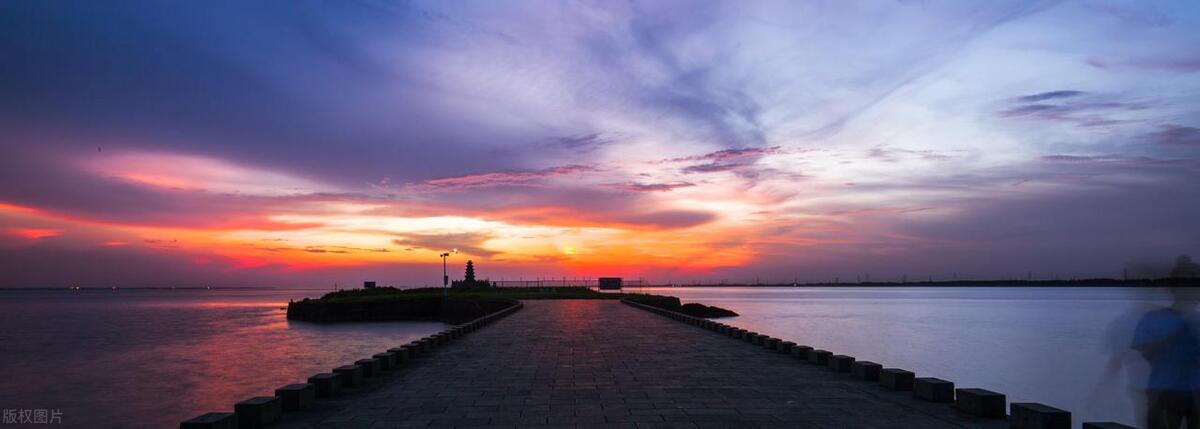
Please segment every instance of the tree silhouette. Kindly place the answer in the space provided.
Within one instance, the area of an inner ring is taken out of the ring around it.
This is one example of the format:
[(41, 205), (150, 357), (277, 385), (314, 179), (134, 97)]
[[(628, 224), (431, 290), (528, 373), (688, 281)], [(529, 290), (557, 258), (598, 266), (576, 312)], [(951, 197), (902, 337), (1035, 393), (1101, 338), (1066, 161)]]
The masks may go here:
[(474, 284), (476, 280), (475, 275), (473, 263), (471, 260), (468, 260), (466, 264), (464, 281), (469, 284)]

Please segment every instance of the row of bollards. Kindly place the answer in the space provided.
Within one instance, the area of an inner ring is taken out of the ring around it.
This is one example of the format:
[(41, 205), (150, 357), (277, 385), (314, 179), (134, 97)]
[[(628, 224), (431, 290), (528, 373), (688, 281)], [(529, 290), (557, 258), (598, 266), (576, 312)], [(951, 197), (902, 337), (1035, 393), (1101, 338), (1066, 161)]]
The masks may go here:
[[(814, 365), (825, 366), (834, 371), (849, 374), (856, 379), (869, 382), (875, 382), (885, 389), (897, 391), (911, 391), (916, 398), (931, 402), (953, 404), (960, 412), (980, 418), (995, 419), (1008, 418), (1011, 429), (1071, 429), (1071, 414), (1066, 411), (1038, 403), (1011, 403), (1006, 414), (1006, 398), (1004, 394), (977, 388), (955, 388), (954, 382), (930, 377), (916, 377), (913, 372), (896, 368), (884, 368), (879, 364), (867, 361), (858, 361), (852, 356), (836, 355), (831, 352), (764, 335), (718, 322), (626, 300), (621, 302), (692, 325), (697, 326), (774, 351), (791, 356)], [(1109, 422), (1099, 423), (1083, 423), (1083, 429), (1134, 429), (1125, 425)]]
[(306, 383), (286, 385), (275, 390), (275, 395), (251, 398), (234, 404), (234, 412), (214, 412), (205, 414), (180, 423), (180, 429), (251, 429), (269, 426), (277, 421), (286, 412), (308, 410), (316, 406), (316, 400), (338, 397), (348, 389), (364, 386), (365, 379), (379, 377), (405, 366), (409, 360), (432, 350), (520, 309), (523, 305), (518, 301), (513, 301), (513, 305), (499, 311), (453, 327), (438, 333), (374, 355), (370, 358), (357, 360), (354, 364), (336, 367), (329, 373), (316, 374), (308, 378)]

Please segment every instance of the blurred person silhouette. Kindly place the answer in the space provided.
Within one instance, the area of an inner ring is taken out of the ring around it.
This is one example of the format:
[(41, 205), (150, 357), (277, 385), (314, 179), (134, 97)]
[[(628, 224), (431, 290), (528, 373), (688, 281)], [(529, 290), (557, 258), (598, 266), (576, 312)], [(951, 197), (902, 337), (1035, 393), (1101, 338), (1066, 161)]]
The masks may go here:
[(1085, 401), (1087, 409), (1083, 410), (1086, 414), (1111, 416), (1115, 420), (1119, 414), (1129, 413), (1128, 417), (1121, 416), (1130, 423), (1137, 422), (1143, 426), (1146, 421), (1145, 385), (1150, 373), (1150, 366), (1138, 351), (1131, 348), (1136, 327), (1141, 318), (1148, 313), (1162, 308), (1161, 304), (1152, 304), (1159, 293), (1166, 294), (1166, 289), (1159, 290), (1154, 288), (1129, 288), (1124, 290), (1129, 307), (1115, 316), (1105, 331), (1101, 348), (1108, 357), (1104, 372)]
[(1151, 311), (1143, 315), (1136, 326), (1131, 346), (1150, 364), (1150, 375), (1145, 389), (1147, 402), (1147, 429), (1173, 429), (1184, 427), (1191, 429), (1200, 429), (1197, 389), (1200, 385), (1200, 375), (1197, 371), (1200, 360), (1200, 342), (1197, 338), (1194, 310), (1200, 294), (1200, 289), (1181, 287), (1170, 288), (1173, 301), (1171, 306)]

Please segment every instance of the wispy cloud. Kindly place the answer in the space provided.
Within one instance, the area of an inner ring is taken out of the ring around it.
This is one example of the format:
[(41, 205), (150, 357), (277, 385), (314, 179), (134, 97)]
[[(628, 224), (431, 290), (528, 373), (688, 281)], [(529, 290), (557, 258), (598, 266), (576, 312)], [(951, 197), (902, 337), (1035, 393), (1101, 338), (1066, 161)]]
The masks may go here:
[[(20, 2), (4, 9), (9, 22), (0, 43), (14, 52), (36, 52), (0, 69), (0, 266), (30, 279), (63, 278), (58, 268), (68, 263), (86, 278), (294, 279), (279, 284), (394, 276), (417, 286), (429, 280), (429, 253), (455, 247), (510, 273), (551, 272), (783, 276), (833, 276), (870, 266), (879, 272), (967, 265), (998, 272), (1066, 266), (1101, 275), (1124, 253), (1174, 252), (1195, 247), (1200, 133), (1194, 123), (1200, 86), (1194, 43), (1200, 16), (1145, 2), (1120, 4), (1014, 0), (979, 2), (704, 2), (681, 5), (670, 1), (547, 3), (456, 3), (416, 0), (402, 3), (313, 3), (299, 9), (276, 4), (119, 4)], [(1076, 211), (1045, 211), (1065, 201), (1094, 210), (1082, 221)], [(13, 228), (64, 231), (53, 236)], [(69, 37), (44, 37), (51, 28)]]
[(1104, 155), (1089, 155), (1085, 156), (1077, 155), (1049, 155), (1041, 157), (1044, 161), (1062, 163), (1117, 164), (1151, 166), (1162, 165), (1170, 165), (1187, 164), (1193, 162), (1185, 159), (1167, 159), (1144, 156)]
[(693, 183), (687, 182), (653, 183), (643, 183), (630, 182), (626, 183), (614, 183), (605, 185), (613, 188), (633, 192), (660, 192), (669, 191), (681, 188), (692, 187), (697, 186)]
[(392, 243), (399, 246), (419, 248), (437, 252), (442, 252), (454, 249), (467, 254), (488, 257), (496, 255), (501, 252), (484, 248), (484, 243), (493, 238), (492, 234), (477, 232), (466, 233), (422, 234), (412, 233), (402, 234), (401, 238), (392, 239)]
[(457, 189), (522, 184), (528, 183), (542, 179), (572, 175), (597, 171), (596, 167), (581, 165), (566, 165), (537, 170), (523, 170), (491, 172), (426, 180), (416, 185), (420, 187), (436, 189)]
[(583, 153), (595, 151), (605, 145), (612, 143), (615, 139), (598, 133), (591, 133), (572, 136), (553, 137), (549, 139), (546, 145), (548, 147)]
[(1073, 90), (1058, 90), (1023, 96), (1016, 98), (1020, 101), (1025, 102), (1037, 102), (1054, 99), (1058, 99), (1075, 97), (1086, 94), (1084, 92)]
[(681, 172), (686, 174), (697, 173), (711, 173), (731, 171), (748, 166), (748, 163), (708, 163), (689, 166), (682, 169)]
[(1167, 124), (1161, 126), (1158, 131), (1151, 133), (1151, 139), (1155, 142), (1163, 145), (1174, 146), (1200, 146), (1200, 128), (1173, 124)]
[(1113, 61), (1094, 57), (1088, 59), (1086, 63), (1095, 68), (1109, 70), (1141, 70), (1186, 73), (1200, 71), (1200, 56), (1183, 56), (1179, 57), (1163, 57)]
[(726, 162), (745, 159), (754, 159), (766, 155), (778, 153), (781, 151), (781, 146), (770, 146), (772, 147), (730, 149), (720, 150), (699, 155), (666, 159), (660, 162), (678, 162), (701, 161)]
[(1000, 118), (1068, 122), (1084, 127), (1104, 127), (1126, 122), (1121, 117), (1123, 113), (1145, 109), (1145, 103), (1132, 102), (1116, 99), (1112, 97), (1072, 90), (1060, 90), (1015, 97), (1006, 107), (996, 112)]

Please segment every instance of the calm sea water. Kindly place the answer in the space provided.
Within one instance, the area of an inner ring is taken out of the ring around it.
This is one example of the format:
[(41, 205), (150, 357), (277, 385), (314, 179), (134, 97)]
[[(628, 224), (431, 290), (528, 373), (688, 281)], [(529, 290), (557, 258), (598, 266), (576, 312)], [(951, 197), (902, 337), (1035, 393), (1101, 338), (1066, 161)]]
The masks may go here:
[(282, 308), (291, 299), (318, 296), (326, 291), (277, 290), (175, 290), (65, 291), (0, 291), (0, 409), (61, 409), (63, 427), (177, 427), (179, 422), (207, 411), (232, 410), (232, 403), (251, 397), (271, 394), (275, 388), (394, 347), (442, 329), (442, 323), (408, 322), (386, 322), (325, 325), (288, 321)]
[(678, 296), (686, 302), (700, 302), (732, 309), (742, 316), (725, 321), (737, 326), (892, 367), (906, 368), (919, 374), (955, 381), (957, 387), (978, 387), (1005, 393), (1011, 402), (1038, 402), (1072, 411), (1076, 428), (1084, 421), (1114, 421), (1141, 427), (1142, 391), (1149, 369), (1140, 356), (1127, 348), (1138, 318), (1146, 312), (1169, 304), (1169, 296), (1161, 290), (1117, 288), (643, 288), (645, 292)]
[[(272, 290), (236, 290), (0, 291), (0, 409), (61, 409), (66, 427), (175, 427), (179, 421), (206, 411), (230, 409), (237, 400), (269, 393), (276, 387), (430, 334), (444, 327), (438, 323), (362, 323), (323, 325), (287, 321), (281, 308), (290, 299), (321, 295), (324, 291)], [(1129, 333), (1139, 315), (1168, 301), (1162, 292), (1106, 288), (632, 288), (735, 309), (743, 316), (727, 320), (732, 324), (828, 350), (953, 381), (960, 387), (981, 387), (1008, 394), (1010, 401), (1036, 401), (1073, 411), (1076, 423), (1103, 419), (1137, 425), (1141, 386), (1148, 370), (1138, 355), (1128, 352)]]

